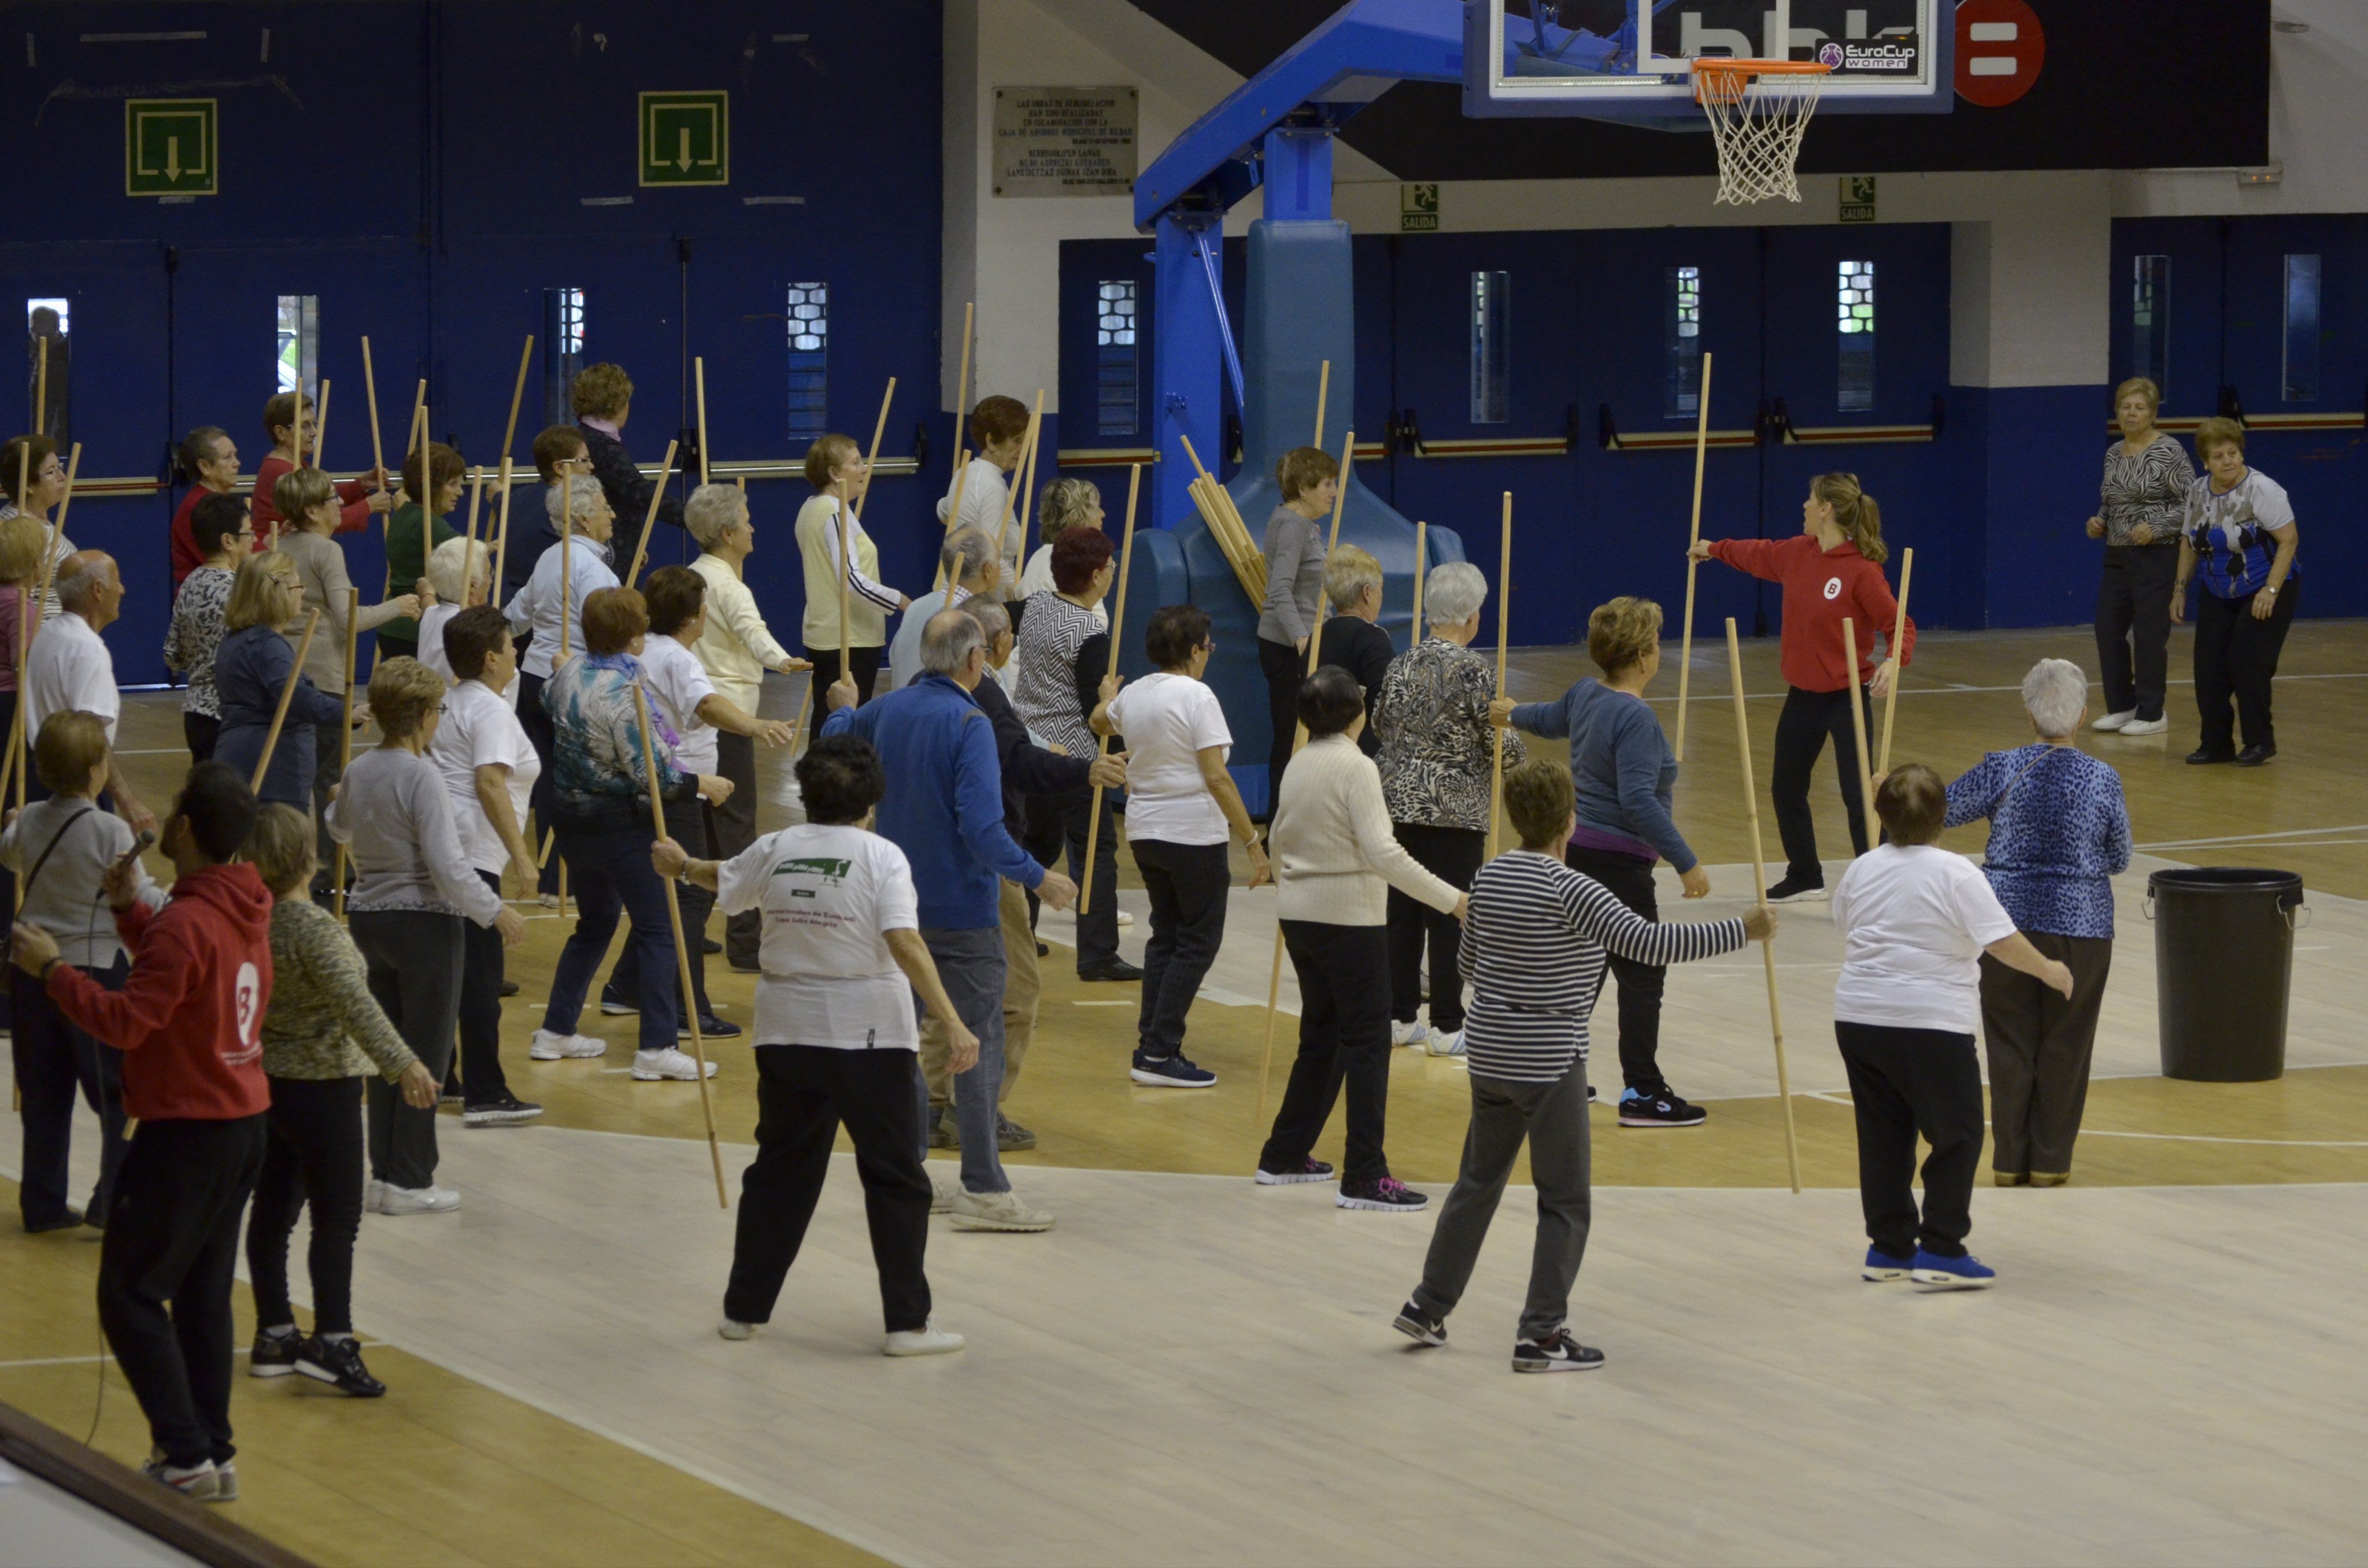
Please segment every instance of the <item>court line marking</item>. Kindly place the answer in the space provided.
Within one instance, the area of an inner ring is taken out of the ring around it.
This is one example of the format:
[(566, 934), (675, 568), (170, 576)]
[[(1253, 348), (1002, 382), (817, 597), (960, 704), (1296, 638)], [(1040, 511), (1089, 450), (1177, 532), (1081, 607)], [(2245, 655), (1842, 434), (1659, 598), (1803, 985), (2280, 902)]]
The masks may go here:
[(2202, 847), (2254, 844), (2269, 846), (2282, 840), (2305, 839), (2311, 835), (2368, 833), (2368, 823), (2350, 824), (2327, 824), (2309, 828), (2161, 841), (2133, 845), (2134, 850), (2142, 852), (2163, 848)]
[[(2297, 1148), (2343, 1148), (2368, 1149), (2368, 1141), (2328, 1141), (2238, 1138), (2217, 1136), (2100, 1130), (2083, 1126), (2078, 1131), (2079, 1137), (2100, 1136), (2157, 1141), (2193, 1142), (2224, 1144)], [(1855, 1108), (1849, 1095), (1831, 1091), (1804, 1091), (1802, 1096), (1850, 1108)], [(1986, 1127), (1995, 1125), (1986, 1120)]]
[[(1899, 696), (2021, 693), (2021, 685), (1977, 686), (1952, 683), (1943, 687), (1899, 687)], [(2368, 671), (2282, 675), (2272, 678), (2277, 682), (2368, 679)], [(1732, 701), (1732, 693), (1706, 693), (1688, 698), (1689, 702)], [(1789, 696), (1789, 691), (1744, 694), (1748, 701), (1778, 700)], [(1650, 706), (1674, 706), (1678, 699), (1672, 697), (1645, 699)], [(2165, 685), (2191, 687), (2195, 684), (2191, 676), (2169, 679)], [(2101, 682), (2089, 682), (2090, 689), (2101, 689)], [(120, 755), (144, 755), (138, 752)]]

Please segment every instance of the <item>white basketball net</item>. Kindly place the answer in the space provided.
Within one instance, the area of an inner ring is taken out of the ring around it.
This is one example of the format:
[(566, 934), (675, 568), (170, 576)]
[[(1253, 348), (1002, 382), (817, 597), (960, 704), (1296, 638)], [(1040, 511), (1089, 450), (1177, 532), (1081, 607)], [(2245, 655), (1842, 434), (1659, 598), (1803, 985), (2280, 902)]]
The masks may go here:
[(1706, 72), (1697, 69), (1696, 96), (1709, 121), (1718, 155), (1720, 178), (1715, 202), (1745, 205), (1779, 198), (1797, 203), (1800, 199), (1794, 171), (1804, 134), (1819, 101), (1823, 74)]

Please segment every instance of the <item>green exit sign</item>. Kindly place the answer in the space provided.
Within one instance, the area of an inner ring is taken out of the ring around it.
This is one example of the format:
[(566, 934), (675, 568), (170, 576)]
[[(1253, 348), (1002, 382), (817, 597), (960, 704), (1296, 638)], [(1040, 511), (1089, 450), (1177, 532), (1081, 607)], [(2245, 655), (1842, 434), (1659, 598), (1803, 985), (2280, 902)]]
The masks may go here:
[(689, 186), (721, 186), (729, 184), (728, 92), (644, 92), (640, 95), (640, 185), (645, 187)]
[(126, 194), (131, 197), (211, 196), (218, 193), (218, 100), (210, 99), (127, 100), (125, 128)]

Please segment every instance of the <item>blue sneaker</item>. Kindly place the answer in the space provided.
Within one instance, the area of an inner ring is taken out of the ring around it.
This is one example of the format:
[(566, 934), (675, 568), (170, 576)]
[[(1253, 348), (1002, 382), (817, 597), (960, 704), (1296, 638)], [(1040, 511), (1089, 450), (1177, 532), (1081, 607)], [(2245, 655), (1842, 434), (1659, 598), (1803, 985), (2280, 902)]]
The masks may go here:
[(1910, 1259), (1888, 1254), (1876, 1247), (1870, 1246), (1861, 1271), (1863, 1279), (1874, 1282), (1888, 1282), (1907, 1278), (1913, 1266)]
[(1940, 1256), (1919, 1247), (1910, 1265), (1913, 1279), (1919, 1285), (1941, 1289), (1984, 1289), (1995, 1281), (1996, 1272), (1969, 1255), (1953, 1257)]

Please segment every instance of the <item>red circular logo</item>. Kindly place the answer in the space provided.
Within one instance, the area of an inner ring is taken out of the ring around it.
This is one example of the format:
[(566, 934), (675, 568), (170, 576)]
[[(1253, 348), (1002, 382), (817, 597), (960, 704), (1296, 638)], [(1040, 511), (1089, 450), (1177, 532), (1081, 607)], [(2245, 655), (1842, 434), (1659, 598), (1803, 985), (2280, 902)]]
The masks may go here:
[(1955, 90), (1960, 97), (1980, 107), (1997, 108), (2018, 101), (2035, 84), (2044, 61), (2045, 39), (2040, 20), (2026, 0), (1962, 0), (1956, 9)]

